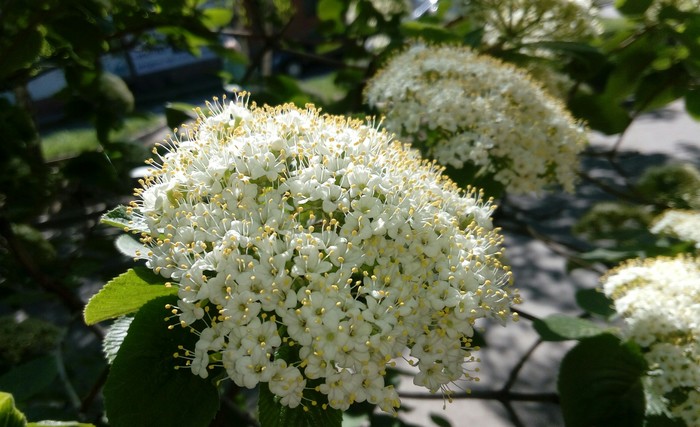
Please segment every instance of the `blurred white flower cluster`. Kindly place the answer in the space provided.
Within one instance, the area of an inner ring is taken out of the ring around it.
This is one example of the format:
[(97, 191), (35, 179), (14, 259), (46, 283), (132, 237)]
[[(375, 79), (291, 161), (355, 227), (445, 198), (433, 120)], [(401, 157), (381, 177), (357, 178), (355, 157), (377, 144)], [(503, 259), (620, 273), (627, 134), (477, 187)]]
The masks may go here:
[[(508, 49), (528, 48), (529, 45), (541, 42), (550, 42), (563, 41), (567, 42), (586, 41), (601, 34), (603, 29), (597, 19), (597, 10), (589, 0), (461, 0), (461, 14), (476, 24), (484, 28), (483, 42), (489, 47)], [(536, 45), (530, 48), (537, 49)]]
[(369, 0), (373, 7), (387, 19), (397, 15), (403, 15), (407, 14), (410, 10), (411, 6), (411, 2), (407, 0)]
[(678, 239), (694, 243), (696, 248), (700, 248), (700, 212), (689, 210), (669, 209), (656, 218), (650, 229), (651, 233), (669, 235)]
[(236, 384), (250, 389), (262, 382), (289, 407), (314, 405), (308, 391), (326, 394), (330, 408), (345, 409), (354, 402), (370, 402), (391, 413), (400, 405), (398, 392), (384, 381), (387, 368), (395, 358), (404, 358), (420, 369), (413, 382), (436, 392), (452, 382), (471, 377), (464, 363), (473, 361), (471, 339), (476, 319), (493, 318), (503, 323), (514, 317), (510, 306), (518, 301), (517, 292), (511, 289), (511, 272), (502, 263), (502, 238), (489, 219), (495, 207), (474, 189), (462, 191), (406, 146), (390, 140), (389, 135), (359, 121), (319, 113), (315, 108), (249, 106), (243, 97), (209, 105), (210, 113), (200, 113), (199, 122), (164, 149), (130, 209), (146, 221), (150, 230), (141, 240), (150, 247), (147, 265), (179, 287), (177, 307), (170, 307), (183, 327), (191, 327), (200, 336), (195, 348), (182, 353), (193, 373), (207, 378), (209, 369), (221, 365)]
[(647, 20), (653, 22), (658, 22), (660, 12), (665, 8), (669, 7), (674, 8), (683, 12), (693, 12), (697, 13), (700, 9), (700, 0), (652, 0), (646, 10), (644, 15)]
[(700, 259), (687, 256), (679, 256), (675, 258), (663, 257), (627, 262), (609, 272), (603, 279), (603, 289), (606, 295), (614, 300), (616, 310), (624, 319), (627, 326), (624, 331), (625, 336), (641, 346), (650, 369), (646, 381), (646, 391), (663, 401), (672, 416), (682, 419), (688, 426), (700, 426), (700, 337)]
[(476, 165), (482, 174), (490, 174), (511, 193), (539, 192), (550, 184), (560, 184), (568, 191), (574, 191), (579, 152), (585, 147), (587, 140), (584, 127), (575, 122), (563, 105), (549, 95), (522, 70), (490, 57), (478, 54), (465, 47), (445, 45), (437, 46), (415, 44), (393, 58), (368, 84), (365, 95), (369, 104), (384, 113), (386, 128), (421, 147), (441, 164), (461, 168), (466, 164)]

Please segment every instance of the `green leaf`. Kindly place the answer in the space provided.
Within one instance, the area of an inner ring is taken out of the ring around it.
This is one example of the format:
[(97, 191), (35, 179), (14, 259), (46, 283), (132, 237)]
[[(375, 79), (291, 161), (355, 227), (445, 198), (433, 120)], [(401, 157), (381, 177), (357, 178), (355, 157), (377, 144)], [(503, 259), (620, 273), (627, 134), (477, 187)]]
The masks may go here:
[(290, 408), (279, 403), (279, 399), (270, 390), (266, 383), (261, 383), (259, 387), (259, 395), (258, 406), (260, 427), (285, 427), (289, 426), (300, 427), (341, 427), (342, 423), (342, 411), (328, 407), (327, 409), (322, 409), (322, 404), (325, 400), (325, 396), (318, 392), (311, 390), (305, 391), (305, 397), (312, 399), (317, 401), (317, 405), (308, 405), (306, 411), (301, 405), (294, 408)]
[(685, 102), (685, 107), (688, 113), (696, 120), (700, 120), (700, 89), (695, 89), (687, 91), (684, 98)]
[(233, 8), (223, 8), (211, 7), (203, 10), (203, 17), (202, 21), (205, 26), (210, 30), (214, 31), (227, 25), (230, 23), (233, 17)]
[(34, 359), (14, 367), (0, 377), (0, 389), (10, 392), (19, 401), (23, 401), (36, 395), (46, 389), (54, 380), (58, 374), (57, 363), (54, 355), (48, 355)]
[(169, 128), (174, 129), (178, 128), (187, 122), (194, 120), (196, 117), (194, 111), (196, 106), (192, 104), (181, 102), (171, 102), (166, 104), (165, 109), (166, 122)]
[(324, 21), (340, 21), (344, 7), (343, 1), (339, 0), (319, 0), (317, 7), (317, 15), (319, 20)]
[(148, 227), (143, 219), (134, 217), (130, 214), (125, 206), (119, 206), (111, 210), (104, 214), (101, 219), (101, 223), (111, 226), (123, 229), (128, 229), (129, 231), (144, 232), (149, 232)]
[(624, 343), (610, 333), (584, 339), (565, 356), (560, 367), (558, 383), (562, 412), (567, 427), (613, 426), (618, 427), (642, 427), (645, 411), (645, 399), (641, 378), (647, 370), (646, 362), (638, 347), (628, 343)]
[(451, 32), (447, 30), (444, 26), (435, 24), (416, 21), (407, 21), (402, 24), (400, 30), (402, 35), (408, 38), (420, 38), (427, 41), (441, 42), (452, 41), (458, 41), (461, 39)]
[(23, 413), (15, 407), (13, 397), (10, 393), (2, 392), (0, 390), (0, 427), (24, 427), (26, 424), (26, 419)]
[(596, 289), (582, 289), (577, 292), (575, 297), (577, 303), (582, 309), (591, 314), (602, 316), (604, 318), (608, 318), (614, 315), (616, 312), (613, 306), (612, 300)]
[(119, 318), (111, 325), (104, 338), (102, 345), (104, 354), (109, 364), (112, 364), (128, 332), (129, 327), (133, 320), (133, 317), (129, 316), (124, 316)]
[(177, 287), (164, 287), (164, 279), (144, 267), (136, 267), (109, 281), (101, 290), (88, 301), (84, 314), (86, 324), (91, 325), (101, 321), (121, 316), (135, 312), (149, 301), (160, 296), (177, 294)]
[(28, 423), (26, 427), (95, 427), (94, 424), (82, 423), (74, 421), (62, 421), (45, 420), (41, 421)]
[(562, 341), (574, 339), (578, 340), (584, 338), (595, 336), (605, 333), (607, 330), (599, 325), (583, 318), (555, 314), (542, 319), (538, 319), (533, 322), (533, 327), (544, 341)]
[(631, 122), (629, 114), (622, 106), (619, 100), (604, 96), (577, 93), (577, 95), (569, 102), (569, 108), (576, 117), (584, 119), (591, 128), (609, 135), (615, 134), (624, 131)]
[(629, 15), (639, 15), (644, 14), (646, 10), (650, 7), (654, 0), (618, 0), (615, 2), (615, 6), (622, 14)]
[(593, 262), (600, 262), (609, 265), (618, 264), (618, 263), (627, 259), (639, 257), (644, 255), (644, 251), (632, 250), (614, 250), (603, 248), (597, 248), (581, 254), (580, 258), (586, 261)]
[(148, 252), (148, 248), (142, 244), (137, 240), (130, 235), (126, 234), (120, 236), (116, 239), (115, 244), (116, 248), (124, 255), (134, 258), (143, 258)]
[(635, 93), (635, 97), (634, 108), (639, 111), (651, 111), (662, 107), (680, 98), (686, 93), (687, 87), (688, 77), (684, 69), (681, 65), (677, 65), (669, 69), (653, 73), (646, 76), (642, 79)]
[(439, 427), (451, 427), (451, 422), (450, 424), (449, 420), (442, 416), (434, 413), (430, 413), (430, 417), (431, 421), (437, 425)]
[(105, 407), (111, 427), (138, 427), (207, 426), (216, 414), (219, 404), (218, 390), (211, 382), (193, 374), (189, 369), (175, 369), (180, 363), (173, 356), (180, 345), (193, 350), (198, 337), (185, 328), (168, 329), (164, 317), (168, 315), (164, 305), (176, 302), (175, 297), (168, 296), (157, 298), (145, 304), (136, 315), (113, 363), (104, 389)]
[(21, 34), (21, 37), (14, 37), (11, 42), (0, 54), (0, 79), (3, 79), (18, 70), (28, 67), (36, 60), (40, 53), (44, 41), (44, 37), (41, 31), (37, 29), (28, 29)]

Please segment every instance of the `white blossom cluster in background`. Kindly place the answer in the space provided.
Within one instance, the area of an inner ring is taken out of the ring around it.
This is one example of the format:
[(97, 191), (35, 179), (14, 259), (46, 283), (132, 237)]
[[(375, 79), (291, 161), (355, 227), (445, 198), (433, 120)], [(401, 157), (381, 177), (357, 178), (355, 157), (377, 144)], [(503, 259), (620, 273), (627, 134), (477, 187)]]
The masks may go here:
[(375, 9), (385, 17), (385, 19), (389, 19), (394, 16), (399, 15), (403, 15), (407, 14), (410, 10), (412, 5), (411, 1), (407, 0), (369, 0), (373, 7)]
[[(664, 402), (671, 415), (684, 421), (687, 426), (700, 426), (700, 337), (700, 259), (687, 256), (679, 256), (675, 258), (664, 257), (630, 261), (612, 270), (603, 279), (603, 289), (606, 295), (614, 300), (615, 309), (624, 319), (626, 325), (623, 334), (641, 346), (650, 369), (645, 384), (647, 393)], [(671, 399), (667, 398), (672, 391), (676, 395)]]
[(573, 191), (578, 163), (578, 155), (588, 143), (584, 127), (575, 121), (562, 104), (549, 95), (522, 70), (485, 55), (480, 55), (465, 47), (445, 45), (430, 46), (422, 44), (415, 44), (393, 58), (368, 84), (365, 95), (368, 103), (386, 115), (384, 123), (387, 129), (423, 148), (441, 164), (461, 168), (466, 164), (476, 165), (482, 174), (490, 174), (511, 193), (540, 192), (548, 185), (559, 184), (567, 191)]
[[(528, 47), (527, 45), (540, 42), (550, 42), (563, 41), (567, 42), (586, 41), (601, 34), (602, 27), (597, 18), (597, 10), (589, 0), (460, 0), (461, 15), (484, 28), (483, 42), (489, 47), (508, 49)], [(538, 49), (533, 45), (531, 49)]]
[(650, 229), (653, 234), (660, 234), (669, 235), (678, 239), (694, 243), (696, 248), (700, 248), (700, 212), (696, 211), (687, 210), (669, 209), (656, 218)]
[(661, 10), (666, 7), (672, 7), (684, 12), (693, 12), (697, 13), (700, 9), (700, 0), (653, 0), (646, 10), (644, 15), (647, 20), (653, 22), (658, 21)]
[(324, 115), (313, 108), (249, 106), (244, 96), (211, 105), (209, 114), (201, 113), (198, 123), (165, 148), (130, 209), (148, 223), (149, 231), (141, 239), (150, 248), (146, 264), (178, 287), (179, 302), (172, 309), (182, 326), (193, 328), (199, 336), (195, 348), (181, 354), (194, 374), (207, 377), (209, 369), (222, 366), (237, 385), (251, 389), (262, 382), (289, 407), (313, 405), (308, 390), (326, 394), (330, 408), (345, 409), (354, 402), (368, 401), (391, 413), (401, 404), (396, 390), (384, 380), (392, 359), (403, 357), (420, 370), (413, 382), (435, 392), (458, 380), (473, 378), (464, 363), (475, 361), (471, 340), (476, 319), (492, 318), (504, 323), (515, 316), (510, 307), (520, 299), (511, 286), (511, 272), (502, 262), (502, 238), (489, 219), (495, 207), (475, 190), (460, 191), (435, 165), (421, 160), (416, 152), (398, 142), (392, 142), (388, 134), (353, 119)]

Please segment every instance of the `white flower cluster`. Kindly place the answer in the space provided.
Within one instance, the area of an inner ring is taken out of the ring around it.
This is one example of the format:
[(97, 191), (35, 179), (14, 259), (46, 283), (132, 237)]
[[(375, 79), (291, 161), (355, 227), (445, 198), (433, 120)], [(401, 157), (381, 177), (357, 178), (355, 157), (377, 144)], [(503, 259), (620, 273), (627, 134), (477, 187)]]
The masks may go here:
[(406, 0), (368, 0), (373, 5), (371, 6), (386, 18), (384, 19), (389, 19), (394, 16), (399, 15), (405, 15), (409, 11), (411, 6), (411, 2)]
[[(626, 323), (625, 336), (637, 343), (644, 349), (647, 362), (650, 368), (647, 384), (647, 391), (665, 402), (672, 415), (683, 420), (687, 426), (700, 426), (700, 337), (700, 258), (680, 256), (675, 258), (662, 257), (645, 260), (633, 260), (614, 269), (603, 278), (603, 289), (606, 295), (614, 300), (616, 311), (622, 315)], [(672, 400), (666, 398), (670, 392), (680, 393), (685, 399), (676, 397)]]
[(657, 22), (659, 18), (659, 14), (664, 7), (673, 7), (683, 12), (693, 12), (697, 13), (700, 9), (700, 0), (653, 0), (646, 10), (644, 15), (647, 20), (651, 22)]
[(602, 27), (597, 19), (597, 10), (589, 0), (462, 0), (461, 5), (462, 15), (472, 20), (476, 25), (483, 26), (484, 30), (483, 42), (490, 47), (497, 47), (509, 49), (526, 47), (531, 43), (562, 41), (570, 42), (590, 40), (602, 33)]
[(354, 402), (368, 401), (391, 413), (401, 404), (396, 390), (385, 382), (386, 370), (394, 358), (405, 358), (420, 369), (413, 382), (434, 392), (459, 379), (470, 379), (464, 363), (473, 361), (471, 339), (476, 319), (493, 318), (503, 322), (516, 316), (509, 309), (519, 298), (511, 288), (511, 272), (502, 263), (502, 238), (489, 220), (494, 206), (473, 189), (463, 192), (440, 174), (439, 167), (421, 160), (416, 152), (360, 121), (321, 114), (313, 108), (249, 106), (241, 96), (209, 106), (210, 114), (200, 113), (199, 122), (167, 147), (130, 209), (146, 221), (150, 231), (141, 238), (150, 248), (146, 264), (179, 287), (178, 307), (170, 307), (182, 326), (192, 327), (200, 337), (194, 348), (182, 354), (193, 373), (207, 378), (208, 369), (221, 365), (236, 384), (250, 389), (262, 382), (289, 407), (315, 405), (307, 392), (326, 394), (330, 408), (345, 409)]
[(585, 129), (574, 120), (561, 103), (550, 96), (539, 86), (531, 80), (526, 72), (488, 56), (479, 55), (468, 48), (448, 45), (430, 46), (415, 44), (393, 58), (368, 84), (365, 95), (368, 103), (384, 113), (386, 128), (418, 146), (426, 148), (427, 153), (442, 164), (461, 168), (467, 163), (478, 166), (481, 174), (489, 174), (513, 193), (536, 192), (551, 184), (560, 184), (568, 191), (573, 191), (576, 178), (577, 156), (587, 143)]
[(696, 248), (700, 249), (700, 212), (696, 211), (686, 210), (671, 209), (664, 212), (656, 218), (649, 230), (655, 234), (666, 234), (684, 241), (694, 242)]

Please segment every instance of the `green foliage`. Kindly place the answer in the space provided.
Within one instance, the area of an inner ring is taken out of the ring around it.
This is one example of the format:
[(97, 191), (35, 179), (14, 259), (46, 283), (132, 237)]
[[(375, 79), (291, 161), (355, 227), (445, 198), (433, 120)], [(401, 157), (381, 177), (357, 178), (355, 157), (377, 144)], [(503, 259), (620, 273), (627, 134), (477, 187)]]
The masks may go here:
[(440, 427), (451, 427), (451, 423), (445, 418), (440, 415), (435, 413), (431, 413), (430, 416), (431, 421), (437, 426)]
[(654, 0), (616, 0), (615, 5), (616, 9), (622, 13), (628, 15), (641, 15), (650, 7)]
[(83, 423), (72, 421), (54, 421), (50, 420), (34, 422), (27, 422), (25, 415), (17, 408), (15, 406), (13, 396), (12, 394), (0, 391), (0, 427), (96, 427), (92, 424)]
[(578, 340), (599, 335), (605, 333), (608, 329), (601, 326), (586, 319), (564, 315), (553, 314), (543, 319), (538, 319), (533, 322), (533, 326), (543, 341), (555, 341)]
[(696, 120), (700, 120), (700, 89), (694, 89), (687, 92), (684, 99), (686, 108), (689, 114)]
[(178, 128), (183, 124), (195, 119), (194, 111), (195, 105), (182, 102), (171, 102), (166, 104), (165, 114), (168, 127), (172, 129)]
[(637, 347), (629, 343), (622, 343), (619, 338), (609, 334), (604, 334), (584, 339), (565, 356), (560, 367), (558, 383), (562, 410), (567, 427), (588, 427), (596, 425), (603, 426), (630, 427), (642, 426), (645, 412), (645, 401), (641, 379), (647, 368), (644, 358)]
[(700, 171), (693, 165), (689, 163), (671, 163), (663, 165), (649, 167), (640, 178), (635, 186), (639, 193), (644, 195), (652, 202), (662, 206), (677, 209), (700, 209)]
[(612, 300), (607, 297), (604, 293), (596, 289), (583, 289), (578, 291), (575, 296), (577, 304), (588, 313), (599, 316), (606, 319), (612, 317), (616, 312), (614, 308)]
[(283, 427), (287, 426), (310, 427), (340, 427), (342, 423), (342, 411), (328, 407), (323, 407), (326, 401), (325, 396), (318, 392), (311, 390), (305, 391), (305, 397), (315, 402), (315, 404), (304, 402), (299, 406), (295, 408), (290, 408), (279, 403), (279, 398), (272, 394), (266, 383), (260, 383), (259, 388), (258, 413), (261, 427)]
[(39, 357), (14, 367), (0, 377), (0, 390), (4, 390), (12, 393), (18, 401), (22, 401), (26, 400), (36, 395), (44, 390), (54, 381), (58, 374), (58, 366), (56, 358), (52, 353), (45, 356)]
[(8, 393), (0, 391), (0, 427), (22, 427), (26, 426), (26, 418), (15, 406), (13, 396)]
[(129, 213), (128, 209), (124, 206), (119, 206), (104, 214), (100, 220), (104, 224), (122, 229), (126, 229), (141, 232), (147, 232), (148, 230), (146, 224), (142, 219), (135, 217)]
[(158, 297), (176, 294), (178, 288), (165, 286), (163, 278), (152, 273), (149, 269), (142, 267), (135, 267), (109, 282), (94, 296), (87, 303), (84, 314), (85, 322), (90, 325), (109, 319), (136, 312), (146, 303)]
[(63, 337), (63, 330), (51, 323), (34, 317), (27, 318), (22, 321), (16, 321), (12, 316), (2, 316), (0, 319), (0, 366), (4, 365), (7, 366), (16, 365), (24, 361), (29, 360), (50, 352), (57, 348)]
[(82, 423), (73, 421), (57, 421), (48, 420), (44, 421), (33, 422), (27, 423), (27, 427), (94, 427), (93, 424)]
[(136, 239), (130, 235), (125, 234), (118, 237), (115, 242), (115, 245), (121, 254), (134, 258), (140, 258), (143, 254), (147, 253), (148, 249)]
[[(197, 336), (185, 328), (177, 327), (168, 331), (168, 322), (162, 320), (170, 313), (164, 308), (167, 303), (176, 303), (176, 297), (164, 296), (149, 301), (138, 311), (112, 365), (104, 390), (106, 412), (111, 426), (118, 427), (168, 427), (176, 425), (205, 426), (214, 418), (219, 406), (219, 397), (217, 389), (211, 382), (194, 375), (183, 366), (184, 362), (173, 357), (182, 348), (193, 349)], [(184, 369), (175, 369), (179, 365)]]
[(590, 242), (594, 243), (600, 247), (628, 248), (632, 247), (637, 248), (642, 236), (649, 240), (653, 240), (648, 230), (650, 224), (654, 216), (653, 210), (646, 206), (622, 202), (612, 201), (614, 202), (599, 202), (592, 206), (576, 223), (573, 228), (574, 233)]
[(123, 316), (116, 319), (112, 325), (110, 325), (109, 329), (105, 336), (102, 346), (104, 354), (109, 364), (112, 364), (117, 355), (122, 344), (128, 332), (128, 330), (133, 320), (133, 316)]

